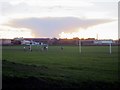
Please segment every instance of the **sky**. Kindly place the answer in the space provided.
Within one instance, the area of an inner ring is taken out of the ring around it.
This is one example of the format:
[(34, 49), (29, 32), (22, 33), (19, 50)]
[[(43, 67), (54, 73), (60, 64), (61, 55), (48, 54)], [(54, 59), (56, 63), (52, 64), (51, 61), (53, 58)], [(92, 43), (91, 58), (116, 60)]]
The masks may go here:
[(57, 37), (55, 38), (72, 38), (76, 37), (83, 38), (88, 38), (109, 39), (118, 39), (118, 0), (0, 0), (0, 38), (7, 38), (11, 39), (16, 37), (33, 38), (42, 38), (46, 37), (51, 38)]

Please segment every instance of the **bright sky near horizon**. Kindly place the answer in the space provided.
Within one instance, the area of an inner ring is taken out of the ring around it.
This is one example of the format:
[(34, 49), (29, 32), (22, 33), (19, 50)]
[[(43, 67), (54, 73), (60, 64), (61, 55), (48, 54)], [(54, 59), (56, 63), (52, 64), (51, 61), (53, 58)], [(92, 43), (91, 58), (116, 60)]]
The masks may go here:
[(76, 37), (83, 38), (96, 38), (98, 34), (98, 39), (118, 39), (118, 0), (0, 0), (0, 38), (9, 38), (22, 37), (26, 38), (33, 37), (47, 37), (51, 38), (55, 37), (60, 38), (72, 38)]

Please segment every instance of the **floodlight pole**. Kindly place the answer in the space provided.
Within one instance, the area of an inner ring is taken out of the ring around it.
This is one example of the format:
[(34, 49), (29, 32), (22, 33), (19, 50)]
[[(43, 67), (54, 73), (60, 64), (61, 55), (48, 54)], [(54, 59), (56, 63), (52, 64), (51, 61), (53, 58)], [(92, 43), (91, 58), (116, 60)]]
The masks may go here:
[(81, 53), (82, 52), (81, 49), (81, 40), (79, 40), (79, 52)]
[(110, 42), (109, 46), (109, 50), (110, 54), (112, 53), (111, 44)]

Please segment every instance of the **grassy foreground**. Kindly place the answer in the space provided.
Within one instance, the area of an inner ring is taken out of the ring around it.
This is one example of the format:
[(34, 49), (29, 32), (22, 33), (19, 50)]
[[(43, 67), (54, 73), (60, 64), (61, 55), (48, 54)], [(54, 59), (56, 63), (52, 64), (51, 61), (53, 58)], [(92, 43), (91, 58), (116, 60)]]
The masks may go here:
[(119, 84), (118, 77), (118, 47), (116, 46), (112, 47), (112, 54), (109, 54), (109, 47), (105, 46), (83, 46), (82, 49), (82, 53), (79, 53), (79, 48), (76, 46), (64, 46), (64, 50), (61, 50), (59, 46), (50, 46), (48, 51), (46, 52), (47, 51), (40, 52), (40, 47), (32, 46), (33, 50), (32, 52), (26, 51), (23, 50), (23, 46), (3, 46), (3, 53), (2, 57), (3, 61), (2, 60), (3, 70), (3, 88), (20, 88), (21, 86), (25, 88), (79, 88), (84, 89), (88, 88), (95, 89), (115, 89), (119, 88), (118, 85)]

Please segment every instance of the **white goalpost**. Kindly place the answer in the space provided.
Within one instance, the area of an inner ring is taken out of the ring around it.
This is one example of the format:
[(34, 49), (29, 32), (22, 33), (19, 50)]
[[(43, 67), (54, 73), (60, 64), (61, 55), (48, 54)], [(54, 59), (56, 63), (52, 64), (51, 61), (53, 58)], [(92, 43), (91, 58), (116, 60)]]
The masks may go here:
[[(109, 45), (109, 54), (112, 54), (112, 45), (113, 41), (111, 40), (98, 40), (94, 43), (97, 44), (105, 44)], [(79, 49), (79, 53), (82, 53), (82, 49), (81, 40), (79, 40), (78, 45)]]
[(105, 44), (109, 45), (109, 54), (113, 53), (112, 52), (112, 45), (113, 41), (111, 40), (98, 40), (94, 43), (99, 44)]
[(111, 54), (112, 53), (111, 42), (109, 45), (109, 53)]
[(109, 52), (111, 55), (112, 51), (112, 45), (113, 41), (111, 40), (107, 40), (109, 41), (102, 41), (102, 43), (110, 45), (109, 46)]
[(79, 40), (79, 52), (82, 53), (81, 45), (82, 47), (81, 43), (81, 40)]

